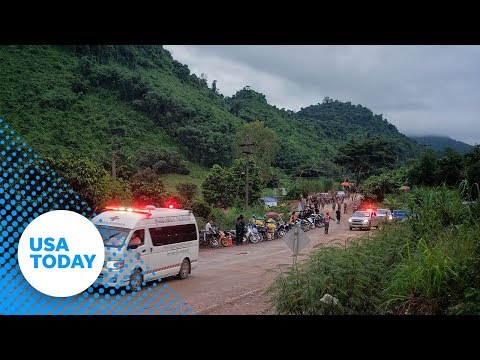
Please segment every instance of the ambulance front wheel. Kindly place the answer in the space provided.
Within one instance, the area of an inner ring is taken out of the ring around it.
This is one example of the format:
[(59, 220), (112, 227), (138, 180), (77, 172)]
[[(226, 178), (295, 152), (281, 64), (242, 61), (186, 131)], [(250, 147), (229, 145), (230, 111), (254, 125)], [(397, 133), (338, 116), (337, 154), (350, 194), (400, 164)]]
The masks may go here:
[(129, 284), (131, 292), (132, 291), (139, 291), (141, 288), (143, 281), (143, 276), (140, 269), (138, 268), (136, 268), (130, 276), (130, 280)]

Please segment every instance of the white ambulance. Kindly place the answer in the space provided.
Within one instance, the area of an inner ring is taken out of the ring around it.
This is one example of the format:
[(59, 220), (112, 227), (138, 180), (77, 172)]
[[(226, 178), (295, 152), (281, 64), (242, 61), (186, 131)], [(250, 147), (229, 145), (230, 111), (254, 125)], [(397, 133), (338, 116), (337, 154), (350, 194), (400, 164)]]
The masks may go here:
[(100, 214), (92, 219), (103, 238), (105, 247), (105, 262), (96, 284), (117, 288), (126, 286), (128, 290), (138, 290), (146, 282), (175, 275), (181, 279), (185, 279), (198, 264), (199, 243), (197, 222), (192, 212), (183, 209), (159, 208), (148, 206), (143, 209), (139, 209), (120, 207), (108, 207)]

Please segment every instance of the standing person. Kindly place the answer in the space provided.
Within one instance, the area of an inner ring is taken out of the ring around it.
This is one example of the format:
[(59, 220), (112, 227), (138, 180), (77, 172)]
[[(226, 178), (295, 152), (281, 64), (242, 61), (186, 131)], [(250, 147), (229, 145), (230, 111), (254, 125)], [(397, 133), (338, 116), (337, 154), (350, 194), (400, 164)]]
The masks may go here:
[(300, 202), (297, 206), (297, 212), (296, 210), (297, 216), (297, 218), (301, 218), (302, 216), (302, 209), (301, 204)]
[(335, 211), (336, 205), (336, 201), (335, 198), (332, 202), (332, 207), (333, 211)]
[(237, 218), (236, 225), (236, 243), (237, 245), (241, 245), (243, 244), (243, 240), (245, 233), (245, 226), (244, 217), (245, 216), (241, 215)]
[(288, 221), (290, 224), (294, 224), (295, 222), (296, 217), (295, 215), (295, 211), (293, 211), (290, 216)]
[(327, 234), (328, 234), (330, 220), (334, 220), (329, 214), (328, 212), (327, 212), (324, 218), (324, 233)]
[(300, 211), (300, 216), (298, 217), (303, 218), (305, 210), (305, 200), (303, 196), (303, 194), (301, 194), (300, 197), (299, 207)]
[(344, 202), (344, 207), (343, 205), (344, 209), (344, 214), (347, 214), (347, 202)]
[(336, 211), (337, 224), (341, 223), (340, 222), (341, 213), (340, 206), (339, 206)]
[(207, 223), (205, 229), (205, 239), (207, 242), (207, 243), (209, 242), (211, 237), (215, 234), (215, 231), (213, 227), (213, 219), (210, 219)]

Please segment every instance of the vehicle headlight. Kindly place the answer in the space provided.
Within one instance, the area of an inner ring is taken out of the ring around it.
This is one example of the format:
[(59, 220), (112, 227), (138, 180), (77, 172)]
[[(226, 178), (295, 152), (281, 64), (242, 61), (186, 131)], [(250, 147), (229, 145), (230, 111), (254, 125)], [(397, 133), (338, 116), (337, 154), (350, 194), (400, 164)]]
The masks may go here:
[(366, 219), (362, 221), (365, 223), (369, 223), (367, 222), (370, 220)]
[(348, 221), (350, 224), (352, 221), (352, 219), (350, 217)]
[(388, 219), (391, 220), (394, 218), (391, 216), (389, 216)]
[(105, 263), (105, 267), (109, 269), (119, 269), (124, 267), (124, 260), (118, 260), (114, 261), (106, 261)]

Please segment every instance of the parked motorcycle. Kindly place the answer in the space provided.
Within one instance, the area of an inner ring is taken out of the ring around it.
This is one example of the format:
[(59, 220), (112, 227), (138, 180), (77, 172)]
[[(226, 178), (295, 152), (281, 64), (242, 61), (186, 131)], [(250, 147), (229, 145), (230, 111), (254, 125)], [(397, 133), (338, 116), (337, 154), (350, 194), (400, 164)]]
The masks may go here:
[(245, 243), (248, 241), (255, 244), (256, 243), (261, 240), (261, 236), (255, 227), (251, 225), (249, 225), (244, 236), (243, 243)]
[(218, 229), (218, 230), (215, 231), (219, 234), (219, 238), (218, 240), (222, 245), (222, 246), (226, 247), (230, 246), (228, 244), (228, 231), (223, 231)]
[[(232, 242), (235, 243), (236, 243), (237, 239), (236, 230), (230, 230), (229, 233), (231, 234), (232, 238)], [(246, 244), (247, 240), (245, 236), (245, 234), (242, 240), (242, 244)]]
[(296, 221), (296, 225), (297, 225), (305, 232), (309, 231), (311, 229), (310, 222), (308, 220), (302, 219), (297, 219)]
[(324, 217), (323, 215), (319, 213), (314, 215), (314, 220), (315, 226), (319, 228), (324, 227)]
[(272, 221), (268, 221), (266, 225), (266, 239), (264, 240), (273, 240), (275, 237), (275, 232), (277, 228), (277, 227), (276, 223)]
[(286, 224), (282, 222), (278, 224), (275, 230), (275, 238), (280, 238), (284, 236), (285, 236), (286, 232), (287, 232), (286, 228)]
[(212, 248), (216, 248), (218, 247), (220, 243), (219, 238), (220, 240), (220, 234), (217, 232), (213, 234), (212, 234), (208, 237), (205, 230), (201, 230), (200, 232), (199, 230), (199, 246), (204, 246), (208, 245), (212, 247)]
[(310, 216), (306, 218), (309, 229), (314, 229), (316, 227), (315, 224), (315, 218), (314, 214), (311, 214)]

